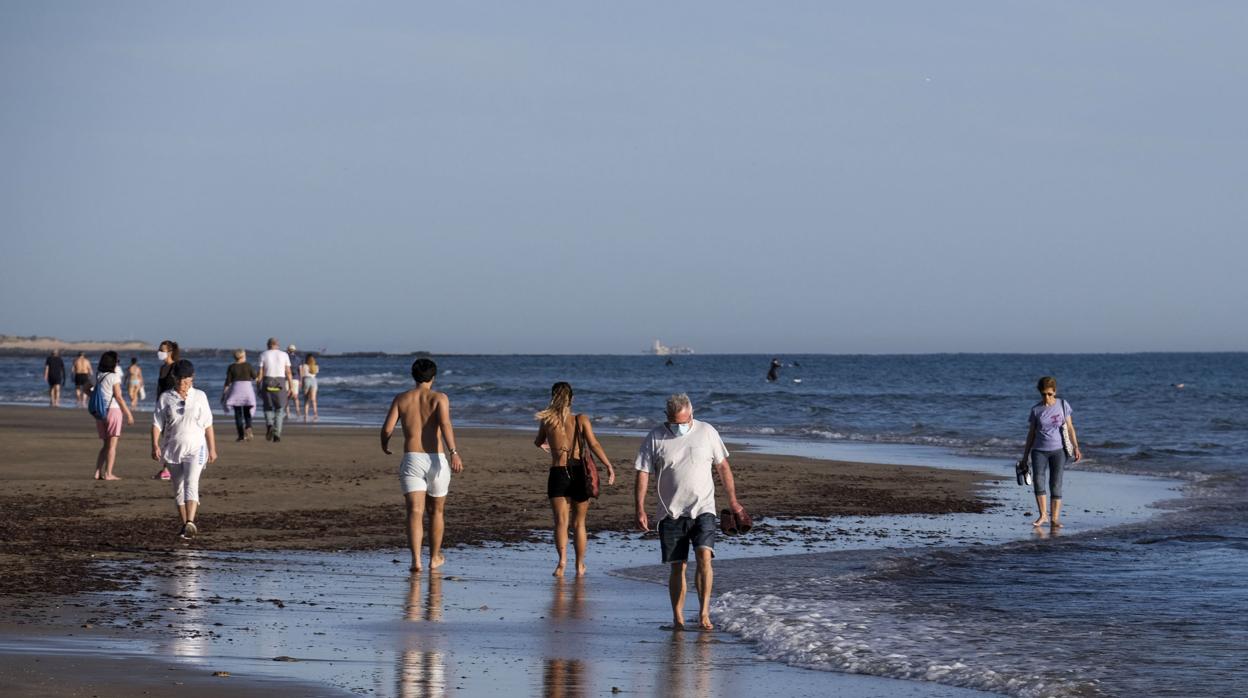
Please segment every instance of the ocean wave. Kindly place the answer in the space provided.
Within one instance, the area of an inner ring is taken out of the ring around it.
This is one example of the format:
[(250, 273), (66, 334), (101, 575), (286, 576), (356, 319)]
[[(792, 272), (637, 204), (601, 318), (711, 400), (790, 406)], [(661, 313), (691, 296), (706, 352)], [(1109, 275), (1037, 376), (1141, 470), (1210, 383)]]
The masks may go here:
[(606, 415), (593, 417), (593, 423), (609, 427), (629, 429), (650, 429), (658, 425), (660, 421), (653, 417)]
[[(804, 580), (800, 594), (756, 594), (734, 591), (720, 595), (713, 607), (724, 629), (753, 642), (765, 658), (805, 668), (938, 683), (1020, 697), (1100, 695), (1095, 680), (1074, 680), (1061, 676), (1062, 667), (1037, 668), (1034, 664), (1004, 660), (994, 642), (993, 627), (975, 628), (964, 622), (953, 623), (947, 617), (901, 619), (902, 602), (841, 597), (840, 580)], [(812, 586), (818, 589), (818, 595), (812, 598)]]
[(385, 373), (375, 373), (355, 375), (334, 375), (318, 377), (317, 382), (319, 387), (332, 386), (359, 387), (370, 387), (399, 385), (411, 383), (411, 377), (392, 372)]

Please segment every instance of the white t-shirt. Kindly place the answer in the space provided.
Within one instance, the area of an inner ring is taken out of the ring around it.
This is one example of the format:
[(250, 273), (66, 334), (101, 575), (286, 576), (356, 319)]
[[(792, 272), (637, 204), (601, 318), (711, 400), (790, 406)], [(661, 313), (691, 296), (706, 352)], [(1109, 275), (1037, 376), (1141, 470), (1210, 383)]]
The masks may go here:
[(666, 424), (654, 428), (646, 437), (637, 455), (635, 469), (653, 474), (658, 470), (656, 486), (659, 500), (658, 520), (668, 517), (696, 517), (702, 514), (716, 512), (713, 467), (729, 457), (729, 453), (715, 428), (704, 422), (692, 420), (690, 431), (683, 436), (676, 436)]
[(266, 379), (267, 378), (285, 379), (286, 375), (286, 369), (291, 367), (291, 363), (287, 354), (279, 349), (270, 349), (261, 353), (259, 358), (261, 369)]
[(121, 381), (121, 375), (115, 371), (105, 374), (101, 373), (96, 375), (97, 384), (95, 389), (104, 391), (109, 410), (120, 410), (121, 406), (115, 398), (114, 389)]
[(205, 430), (213, 424), (212, 411), (206, 395), (202, 390), (191, 389), (184, 400), (174, 388), (162, 393), (153, 412), (153, 425), (161, 431), (160, 440), (163, 460), (168, 463), (179, 463), (189, 456), (198, 455), (206, 445)]

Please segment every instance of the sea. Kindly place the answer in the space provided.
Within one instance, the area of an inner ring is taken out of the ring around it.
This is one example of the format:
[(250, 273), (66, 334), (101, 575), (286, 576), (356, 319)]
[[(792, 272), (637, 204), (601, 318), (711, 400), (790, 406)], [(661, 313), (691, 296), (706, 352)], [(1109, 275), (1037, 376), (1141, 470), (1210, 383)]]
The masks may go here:
[[(1142, 354), (732, 355), (635, 356), (601, 355), (434, 355), (440, 369), (435, 387), (449, 394), (456, 425), (530, 429), (555, 380), (573, 384), (576, 411), (589, 413), (598, 431), (637, 436), (662, 420), (665, 397), (674, 392), (688, 393), (698, 418), (714, 424), (728, 440), (772, 442), (802, 452), (849, 445), (863, 452), (920, 447), (1012, 476), (1011, 464), (1020, 454), (1039, 376), (1056, 376), (1060, 396), (1069, 402), (1085, 458), (1071, 470), (1179, 480), (1180, 494), (1144, 522), (1006, 543), (885, 551), (846, 565), (845, 552), (813, 554), (766, 567), (753, 584), (735, 586), (715, 602), (721, 625), (755, 643), (761, 656), (807, 668), (929, 681), (1016, 696), (1248, 696), (1248, 353), (1146, 353)], [(411, 356), (387, 355), (321, 356), (320, 422), (379, 427), (392, 396), (410, 387)], [(0, 404), (46, 404), (40, 357), (0, 357)], [(189, 354), (197, 367), (197, 386), (218, 397), (229, 357)], [(149, 400), (154, 391), (155, 356), (143, 355)], [(783, 363), (776, 381), (765, 380), (772, 358)], [(1073, 512), (1080, 495), (1067, 489), (1066, 504)]]

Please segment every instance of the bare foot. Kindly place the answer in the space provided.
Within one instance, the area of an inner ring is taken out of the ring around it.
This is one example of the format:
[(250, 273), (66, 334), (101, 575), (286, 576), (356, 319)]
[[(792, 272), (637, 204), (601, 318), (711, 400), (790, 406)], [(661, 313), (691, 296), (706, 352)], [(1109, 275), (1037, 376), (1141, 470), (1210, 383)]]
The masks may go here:
[(714, 627), (709, 617), (705, 615), (700, 618), (699, 628), (704, 631), (710, 631), (714, 629)]
[(123, 479), (121, 477), (110, 474), (105, 476), (103, 479), (109, 481), (114, 481)]
[(577, 576), (580, 577), (585, 575), (587, 571), (586, 564), (578, 562), (577, 565)]
[(1041, 516), (1031, 523), (1034, 526), (1041, 526), (1048, 522), (1049, 520), (1047, 516)]
[(565, 562), (560, 562), (553, 571), (552, 576), (560, 578), (564, 576), (565, 566)]
[(445, 564), (445, 558), (443, 555), (439, 555), (435, 558), (431, 558), (430, 563), (430, 569), (436, 569), (440, 567)]
[(674, 619), (670, 629), (674, 631), (681, 631), (685, 630), (683, 618), (678, 619)]
[(98, 472), (94, 474), (94, 480), (102, 480), (103, 478)]
[(1052, 528), (1059, 528), (1063, 527), (1063, 524), (1056, 518), (1052, 520), (1051, 525)]

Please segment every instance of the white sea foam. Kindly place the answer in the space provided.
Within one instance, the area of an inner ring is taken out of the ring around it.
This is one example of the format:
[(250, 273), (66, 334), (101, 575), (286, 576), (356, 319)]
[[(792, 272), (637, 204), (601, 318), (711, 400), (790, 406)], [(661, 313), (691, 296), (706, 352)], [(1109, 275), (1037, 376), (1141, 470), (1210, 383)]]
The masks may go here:
[(318, 376), (317, 382), (319, 386), (371, 387), (391, 385), (399, 385), (411, 382), (411, 378), (395, 372), (376, 373), (353, 375), (333, 375), (322, 377)]
[[(756, 643), (762, 656), (799, 667), (902, 679), (927, 681), (1021, 697), (1096, 695), (1096, 681), (1074, 681), (1061, 677), (1058, 670), (1048, 671), (1016, 662), (1014, 657), (1004, 657), (994, 642), (993, 628), (976, 629), (944, 617), (902, 618), (894, 613), (902, 604), (888, 601), (838, 598), (838, 581), (814, 579), (800, 591), (806, 598), (739, 592), (726, 592), (715, 601), (714, 610), (723, 628)], [(811, 598), (812, 585), (824, 593)]]

